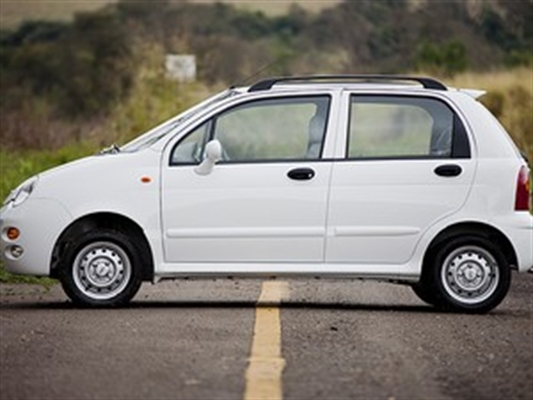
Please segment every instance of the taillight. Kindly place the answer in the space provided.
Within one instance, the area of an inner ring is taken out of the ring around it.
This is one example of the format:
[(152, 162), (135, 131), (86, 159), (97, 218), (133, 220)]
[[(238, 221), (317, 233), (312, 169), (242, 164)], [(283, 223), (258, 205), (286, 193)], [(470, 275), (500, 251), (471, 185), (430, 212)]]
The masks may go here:
[(515, 201), (515, 211), (529, 211), (530, 181), (527, 167), (522, 166), (520, 170), (518, 175), (516, 192)]

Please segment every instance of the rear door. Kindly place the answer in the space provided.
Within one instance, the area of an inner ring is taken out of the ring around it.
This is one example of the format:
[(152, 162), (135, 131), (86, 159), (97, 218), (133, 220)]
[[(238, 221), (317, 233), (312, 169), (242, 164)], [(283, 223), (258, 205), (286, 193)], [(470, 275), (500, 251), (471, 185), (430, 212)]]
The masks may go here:
[(465, 128), (456, 112), (441, 99), (424, 96), (359, 95), (347, 92), (344, 99), (346, 107), (346, 140), (344, 160), (336, 162), (333, 168), (328, 223), (326, 258), (328, 262), (364, 264), (405, 264), (412, 255), (418, 241), (425, 230), (437, 221), (459, 210), (465, 201), (472, 183), (475, 169)]

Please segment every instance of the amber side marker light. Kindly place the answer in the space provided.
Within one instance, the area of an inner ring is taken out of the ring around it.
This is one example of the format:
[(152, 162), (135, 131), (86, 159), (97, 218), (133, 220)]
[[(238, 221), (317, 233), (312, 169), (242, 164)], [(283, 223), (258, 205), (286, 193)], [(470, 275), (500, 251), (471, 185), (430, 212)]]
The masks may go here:
[(141, 182), (144, 183), (150, 183), (152, 181), (151, 177), (147, 176), (143, 176), (142, 178), (141, 176)]
[(10, 240), (15, 240), (19, 238), (20, 236), (20, 230), (14, 227), (8, 227), (6, 231), (6, 237)]

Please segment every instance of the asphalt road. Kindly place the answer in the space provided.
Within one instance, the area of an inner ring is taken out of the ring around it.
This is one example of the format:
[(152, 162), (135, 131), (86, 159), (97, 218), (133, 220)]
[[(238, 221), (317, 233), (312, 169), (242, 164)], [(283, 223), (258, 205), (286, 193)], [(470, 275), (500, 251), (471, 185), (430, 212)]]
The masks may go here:
[[(372, 282), (308, 280), (286, 280), (280, 295), (281, 305), (270, 299), (261, 280), (220, 280), (163, 282), (157, 285), (145, 284), (129, 308), (108, 310), (83, 310), (73, 308), (57, 285), (48, 291), (36, 286), (0, 284), (0, 399), (244, 399), (254, 381), (249, 369), (253, 360), (266, 361), (260, 349), (277, 352), (282, 364), (267, 361), (262, 367), (281, 366), (279, 384), (284, 399), (533, 399), (533, 274), (513, 274), (512, 288), (504, 303), (488, 315), (474, 315), (439, 313), (419, 301), (407, 287)], [(256, 343), (276, 335), (276, 329), (266, 325), (279, 323), (280, 349), (274, 349), (276, 343)], [(262, 390), (274, 384), (269, 380), (264, 380)], [(261, 331), (270, 330), (261, 340)]]

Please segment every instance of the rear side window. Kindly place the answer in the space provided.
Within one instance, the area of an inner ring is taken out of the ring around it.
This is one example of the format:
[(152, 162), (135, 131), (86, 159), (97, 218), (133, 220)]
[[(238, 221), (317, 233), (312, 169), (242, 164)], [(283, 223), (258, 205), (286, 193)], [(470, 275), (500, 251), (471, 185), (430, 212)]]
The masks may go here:
[(446, 104), (436, 99), (416, 97), (390, 96), (352, 96), (350, 106), (350, 118), (347, 157), (351, 159), (398, 158), (468, 158), (470, 154), (466, 132), (460, 120)]

